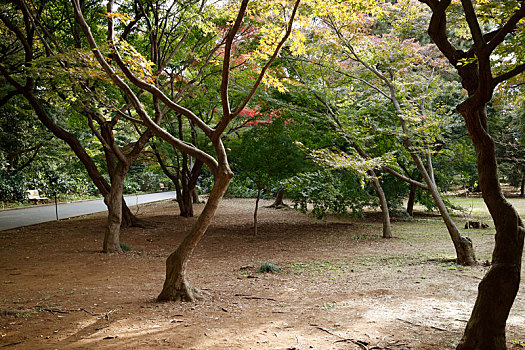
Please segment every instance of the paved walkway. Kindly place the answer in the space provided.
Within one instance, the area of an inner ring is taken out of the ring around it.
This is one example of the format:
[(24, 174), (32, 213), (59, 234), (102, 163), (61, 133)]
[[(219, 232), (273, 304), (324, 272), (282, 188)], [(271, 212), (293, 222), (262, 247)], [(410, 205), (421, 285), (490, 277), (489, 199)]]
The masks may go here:
[[(49, 204), (47, 205), (42, 205), (9, 210), (0, 211), (0, 231), (39, 223), (52, 221), (56, 220), (55, 204)], [(82, 201), (58, 204), (58, 215), (59, 219), (64, 219), (99, 212), (108, 211), (102, 199)], [(157, 193), (125, 196), (125, 200), (128, 206), (132, 206), (152, 202), (176, 198), (176, 191)]]

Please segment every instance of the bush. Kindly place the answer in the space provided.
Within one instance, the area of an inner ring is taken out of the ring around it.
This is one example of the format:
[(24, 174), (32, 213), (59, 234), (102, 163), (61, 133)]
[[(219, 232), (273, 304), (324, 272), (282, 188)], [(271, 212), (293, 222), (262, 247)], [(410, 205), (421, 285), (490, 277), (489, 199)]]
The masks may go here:
[(293, 177), (285, 182), (285, 187), (287, 195), (294, 203), (296, 208), (306, 213), (308, 202), (313, 205), (312, 215), (320, 219), (330, 215), (343, 215), (348, 214), (349, 209), (354, 215), (362, 215), (363, 207), (373, 204), (374, 197), (370, 195), (360, 181), (359, 177), (345, 170), (332, 170), (322, 169), (314, 172), (303, 173)]
[(168, 185), (172, 182), (163, 175), (159, 174), (149, 170), (144, 171), (140, 172), (129, 173), (124, 182), (124, 194), (132, 194), (140, 191), (143, 192), (155, 192), (159, 190), (159, 184), (162, 183)]
[(235, 176), (230, 183), (225, 195), (228, 197), (239, 198), (253, 198), (257, 196), (257, 190), (254, 183), (249, 179), (245, 177), (241, 176)]
[(7, 202), (23, 202), (26, 198), (26, 193), (25, 178), (22, 173), (10, 174), (5, 170), (0, 169), (0, 201)]
[(259, 268), (256, 272), (261, 273), (275, 273), (280, 271), (280, 267), (270, 262), (262, 262)]
[(120, 246), (123, 251), (128, 252), (126, 251), (130, 251), (132, 250), (131, 246), (127, 245), (129, 244), (124, 243), (120, 243)]

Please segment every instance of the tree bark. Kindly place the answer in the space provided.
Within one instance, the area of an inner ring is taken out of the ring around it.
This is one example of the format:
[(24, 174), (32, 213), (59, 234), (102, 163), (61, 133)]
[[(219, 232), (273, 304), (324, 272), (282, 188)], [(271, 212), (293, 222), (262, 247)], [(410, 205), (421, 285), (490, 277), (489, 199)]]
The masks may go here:
[(491, 267), (478, 286), (478, 295), (472, 313), (457, 349), (462, 350), (493, 350), (506, 349), (505, 327), (507, 318), (519, 288), (525, 229), (522, 221), (517, 212), (505, 198), (500, 187), (493, 141), (489, 134), (478, 129), (479, 120), (486, 120), (486, 113), (485, 106), (477, 110), (465, 103), (458, 108), (465, 118), (468, 129), (474, 144), (477, 155), (479, 182), (484, 200), (494, 221), (496, 231), (494, 248)]
[(193, 301), (200, 296), (200, 291), (187, 282), (186, 275), (187, 263), (199, 241), (205, 233), (211, 222), (217, 208), (223, 196), (227, 189), (233, 174), (227, 165), (222, 165), (217, 172), (212, 190), (203, 211), (191, 229), (189, 233), (175, 251), (170, 255), (166, 261), (166, 277), (163, 288), (157, 299), (159, 301)]
[(284, 187), (281, 187), (277, 192), (275, 201), (272, 203), (271, 207), (275, 207), (275, 208), (284, 206), (284, 201), (283, 203), (284, 195)]
[(267, 206), (267, 208), (273, 208), (278, 209), (289, 206), (284, 203), (284, 191), (285, 193), (284, 187), (281, 187), (277, 192), (276, 197), (274, 201), (271, 205)]
[(387, 200), (384, 192), (374, 171), (370, 170), (369, 172), (372, 177), (372, 183), (380, 202), (382, 214), (383, 238), (391, 238), (393, 237), (392, 233), (390, 220), (389, 211)]
[(192, 196), (193, 204), (197, 204), (200, 203), (199, 195), (198, 194), (196, 187), (193, 187), (192, 192), (191, 190)]
[(122, 219), (123, 184), (124, 178), (120, 171), (112, 174), (112, 184), (109, 192), (105, 199), (108, 209), (108, 221), (103, 244), (103, 251), (106, 253), (121, 253), (122, 251), (119, 238)]
[[(417, 191), (417, 186), (413, 185), (415, 184), (410, 184), (410, 190), (407, 204), (407, 208), (406, 210), (409, 215), (413, 217), (413, 210), (414, 208)], [(419, 174), (417, 177), (417, 181), (421, 181), (422, 180), (422, 176), (419, 172)]]
[(417, 188), (415, 185), (411, 184), (410, 185), (410, 190), (408, 198), (407, 207), (406, 212), (411, 216), (413, 216), (413, 212), (415, 201), (416, 194)]

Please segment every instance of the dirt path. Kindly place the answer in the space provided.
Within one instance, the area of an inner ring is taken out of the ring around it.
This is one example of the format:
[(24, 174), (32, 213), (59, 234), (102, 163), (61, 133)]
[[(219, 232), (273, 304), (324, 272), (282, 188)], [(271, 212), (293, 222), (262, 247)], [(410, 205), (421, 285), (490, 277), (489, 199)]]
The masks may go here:
[[(89, 349), (110, 348), (119, 349), (176, 348), (201, 349), (452, 349), (461, 335), (476, 295), (477, 286), (487, 267), (462, 268), (444, 260), (453, 257), (453, 248), (438, 217), (420, 214), (415, 220), (397, 220), (393, 226), (396, 238), (389, 240), (380, 239), (381, 225), (378, 216), (372, 213), (364, 219), (331, 219), (322, 223), (292, 210), (261, 209), (259, 235), (254, 237), (250, 225), (254, 200), (229, 199), (223, 202), (213, 225), (201, 243), (190, 263), (189, 281), (208, 292), (205, 299), (194, 303), (154, 303), (164, 280), (164, 260), (181, 240), (186, 229), (194, 219), (176, 217), (175, 202), (154, 203), (142, 207), (140, 216), (159, 223), (154, 229), (125, 229), (121, 239), (134, 249), (123, 255), (100, 254), (105, 222), (104, 214), (0, 232), (0, 347), (27, 349)], [(522, 285), (508, 322), (508, 348), (525, 348), (525, 299)], [(493, 229), (470, 231), (480, 260), (489, 259), (493, 243)], [(256, 273), (262, 261), (269, 261), (281, 267), (281, 272), (272, 274)]]

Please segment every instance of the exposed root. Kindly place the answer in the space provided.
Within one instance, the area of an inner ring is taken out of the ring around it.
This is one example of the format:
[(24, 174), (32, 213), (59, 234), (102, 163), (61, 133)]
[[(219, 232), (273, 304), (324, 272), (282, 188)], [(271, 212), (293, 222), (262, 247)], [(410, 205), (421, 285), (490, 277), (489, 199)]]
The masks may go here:
[(150, 228), (155, 228), (157, 225), (158, 224), (154, 222), (149, 220), (144, 219), (134, 218), (131, 225), (132, 227), (145, 228), (143, 229)]
[(196, 300), (200, 300), (204, 298), (204, 292), (201, 290), (184, 282), (180, 287), (176, 288), (168, 288), (167, 289), (165, 285), (160, 295), (156, 298), (158, 302), (174, 301), (181, 302), (195, 302)]
[(469, 266), (473, 266), (477, 264), (477, 260), (476, 259), (472, 242), (468, 237), (461, 236), (460, 238), (461, 250), (460, 248), (461, 255), (458, 254), (457, 261), (458, 265)]

